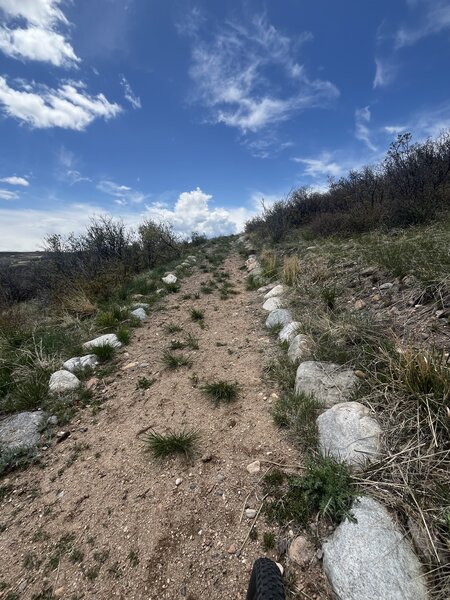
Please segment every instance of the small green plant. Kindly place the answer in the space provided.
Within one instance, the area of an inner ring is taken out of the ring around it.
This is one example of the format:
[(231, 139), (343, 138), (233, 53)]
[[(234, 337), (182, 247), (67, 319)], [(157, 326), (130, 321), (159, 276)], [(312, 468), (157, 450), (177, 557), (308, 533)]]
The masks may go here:
[(137, 551), (133, 549), (131, 549), (127, 557), (130, 564), (133, 568), (139, 565), (139, 561), (140, 563)]
[(320, 293), (321, 298), (327, 309), (331, 311), (334, 311), (336, 307), (337, 290), (335, 286), (325, 286), (321, 288)]
[(199, 342), (198, 338), (197, 338), (190, 333), (188, 333), (186, 337), (186, 343), (185, 341), (186, 347), (187, 347), (193, 350), (198, 350), (199, 348)]
[(175, 324), (167, 324), (166, 326), (165, 324), (164, 330), (166, 334), (172, 334), (177, 333), (182, 331), (184, 329), (180, 326)]
[(106, 343), (92, 348), (90, 350), (91, 353), (96, 355), (96, 356), (100, 362), (104, 362), (113, 358), (115, 354), (115, 347), (110, 344)]
[(273, 550), (275, 547), (276, 537), (274, 533), (272, 532), (264, 532), (263, 537), (263, 544), (262, 542), (263, 550), (266, 552)]
[(177, 293), (180, 289), (180, 285), (177, 283), (166, 283), (165, 286), (165, 290), (169, 293)]
[(317, 432), (316, 419), (321, 405), (313, 396), (291, 392), (286, 392), (277, 399), (273, 408), (272, 414), (275, 422), (278, 426), (289, 428), (292, 432), (295, 440), (303, 450), (309, 450), (316, 447), (317, 439)]
[(260, 286), (261, 287), (260, 281), (256, 276), (249, 274), (246, 280), (246, 289), (249, 291), (257, 290)]
[(181, 354), (175, 354), (168, 350), (164, 352), (162, 359), (163, 364), (169, 369), (174, 370), (180, 367), (184, 366), (188, 367), (192, 366), (192, 361), (188, 356)]
[(147, 450), (157, 459), (165, 458), (172, 455), (181, 454), (188, 458), (192, 457), (199, 439), (198, 433), (193, 430), (184, 430), (180, 432), (169, 431), (167, 434), (162, 434), (152, 431), (145, 436), (144, 441)]
[(250, 530), (249, 535), (249, 540), (250, 538), (253, 542), (254, 541), (258, 539), (258, 533), (256, 529), (257, 528), (254, 528)]
[(187, 344), (184, 342), (180, 340), (172, 340), (170, 343), (169, 348), (170, 350), (174, 350), (183, 349), (185, 348)]
[(204, 320), (204, 311), (197, 309), (193, 308), (190, 313), (191, 319), (196, 322), (203, 322)]
[(224, 403), (228, 403), (236, 399), (239, 393), (239, 385), (235, 382), (229, 382), (222, 380), (220, 380), (215, 382), (207, 384), (202, 387), (202, 391), (212, 400), (214, 404)]
[(131, 334), (130, 329), (124, 326), (119, 326), (116, 331), (116, 335), (118, 339), (122, 344), (126, 345), (130, 342), (131, 336)]
[(141, 377), (138, 381), (136, 385), (136, 388), (145, 390), (150, 388), (155, 382), (157, 380), (153, 379), (149, 380), (149, 379), (145, 377)]

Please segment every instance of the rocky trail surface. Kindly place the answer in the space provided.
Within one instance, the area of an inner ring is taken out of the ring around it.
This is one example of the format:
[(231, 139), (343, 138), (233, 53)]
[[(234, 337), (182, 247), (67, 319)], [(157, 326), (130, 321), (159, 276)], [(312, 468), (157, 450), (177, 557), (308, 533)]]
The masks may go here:
[[(94, 414), (91, 406), (81, 410), (67, 429), (71, 435), (43, 452), (42, 465), (11, 475), (1, 484), (13, 490), (1, 503), (0, 526), (0, 581), (6, 582), (2, 598), (31, 600), (41, 598), (114, 598), (141, 599), (172, 598), (203, 599), (244, 598), (253, 561), (264, 553), (261, 542), (263, 533), (271, 530), (261, 514), (257, 522), (258, 540), (247, 539), (253, 520), (245, 516), (245, 507), (258, 511), (263, 500), (258, 483), (265, 473), (276, 464), (295, 472), (300, 456), (273, 423), (270, 411), (271, 395), (278, 391), (261, 377), (270, 337), (264, 327), (261, 294), (246, 290), (241, 257), (232, 254), (223, 265), (239, 293), (222, 301), (216, 293), (193, 298), (208, 276), (195, 269), (192, 275), (182, 279), (180, 292), (164, 297), (160, 309), (151, 312), (128, 346), (117, 354), (118, 369), (99, 383), (93, 395), (102, 399), (101, 410)], [(195, 428), (199, 435), (198, 450), (192, 460), (173, 458), (157, 461), (146, 452), (143, 432), (149, 428), (161, 433)], [(192, 366), (168, 371), (161, 360), (172, 339), (179, 339), (190, 333), (198, 339), (199, 350), (182, 350), (192, 361)], [(240, 394), (234, 402), (214, 406), (201, 390), (203, 384), (220, 379), (240, 384)], [(193, 307), (204, 311), (204, 329), (190, 318)], [(313, 594), (322, 574), (311, 572), (314, 583), (310, 597), (327, 597)], [(144, 377), (154, 383), (147, 389), (138, 389), (137, 382)], [(169, 323), (183, 328), (181, 333), (166, 333)], [(251, 474), (246, 466), (260, 460), (260, 468)], [(276, 559), (275, 550), (267, 554)]]

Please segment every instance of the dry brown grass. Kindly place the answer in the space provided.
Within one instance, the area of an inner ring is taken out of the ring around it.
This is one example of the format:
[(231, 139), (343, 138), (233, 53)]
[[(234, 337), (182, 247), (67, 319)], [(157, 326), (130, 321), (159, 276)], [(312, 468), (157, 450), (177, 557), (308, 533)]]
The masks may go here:
[(284, 257), (283, 263), (282, 274), (282, 281), (286, 284), (292, 286), (296, 284), (298, 280), (301, 268), (301, 262), (298, 256), (293, 255)]

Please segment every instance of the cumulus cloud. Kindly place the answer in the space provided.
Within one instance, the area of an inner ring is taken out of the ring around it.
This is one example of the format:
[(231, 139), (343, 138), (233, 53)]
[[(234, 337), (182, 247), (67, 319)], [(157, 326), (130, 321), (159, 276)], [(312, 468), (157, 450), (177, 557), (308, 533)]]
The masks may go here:
[[(259, 132), (270, 126), (288, 120), (294, 114), (307, 108), (328, 106), (340, 93), (330, 81), (309, 78), (305, 69), (297, 60), (296, 54), (301, 43), (311, 39), (311, 34), (306, 32), (294, 40), (284, 35), (268, 22), (265, 15), (257, 15), (245, 25), (227, 21), (216, 34), (201, 36), (199, 30), (189, 31), (193, 41), (191, 75), (196, 87), (196, 96), (199, 102), (209, 109), (211, 120), (237, 129), (244, 134)], [(273, 73), (275, 69), (280, 82), (278, 87), (273, 85)]]
[(95, 118), (102, 118), (107, 120), (119, 114), (122, 109), (118, 104), (109, 102), (103, 94), (92, 96), (86, 92), (84, 84), (80, 82), (70, 82), (62, 83), (57, 89), (48, 87), (27, 84), (20, 89), (14, 88), (9, 85), (4, 77), (0, 76), (0, 106), (4, 114), (27, 124), (34, 128), (42, 128), (57, 127), (81, 131), (85, 129)]
[(335, 177), (340, 175), (344, 172), (342, 166), (333, 160), (331, 154), (324, 152), (317, 158), (292, 158), (293, 161), (299, 164), (305, 165), (304, 172), (305, 174), (315, 178), (327, 176)]
[(134, 109), (139, 109), (142, 107), (140, 98), (134, 93), (129, 83), (123, 75), (121, 79), (121, 84), (124, 90), (124, 95), (125, 99), (129, 102)]
[(19, 195), (15, 192), (3, 189), (0, 189), (0, 200), (4, 200), (8, 201), (15, 200), (19, 198)]
[(25, 178), (23, 177), (11, 176), (9, 177), (5, 177), (0, 179), (0, 182), (15, 186), (21, 186), (25, 187), (29, 186), (29, 181)]
[[(0, 14), (5, 22), (0, 28), (0, 51), (13, 58), (25, 60), (32, 60), (51, 63), (55, 66), (75, 66), (80, 60), (76, 55), (74, 50), (62, 31), (68, 25), (68, 21), (59, 7), (61, 0), (0, 0)], [(17, 19), (23, 19), (27, 27), (16, 27)]]
[(373, 143), (371, 139), (371, 134), (369, 126), (371, 119), (371, 113), (370, 108), (371, 107), (367, 106), (362, 108), (355, 111), (355, 134), (356, 138), (365, 143), (368, 148), (372, 151), (377, 151), (377, 147)]

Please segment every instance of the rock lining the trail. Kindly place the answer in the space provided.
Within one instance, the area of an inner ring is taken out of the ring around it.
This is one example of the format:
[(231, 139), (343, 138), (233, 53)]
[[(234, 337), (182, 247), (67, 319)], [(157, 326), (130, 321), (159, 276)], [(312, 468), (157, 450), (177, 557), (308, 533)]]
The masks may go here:
[(49, 392), (53, 394), (61, 394), (73, 391), (79, 388), (81, 384), (80, 380), (72, 373), (66, 370), (60, 370), (53, 373), (50, 378), (49, 383)]
[(317, 419), (319, 439), (319, 447), (322, 455), (326, 456), (330, 455), (337, 460), (357, 469), (361, 468), (366, 463), (376, 460), (380, 452), (380, 443), (381, 429), (378, 423), (370, 414), (370, 408), (358, 402), (346, 402), (336, 404), (321, 414)]
[(269, 291), (265, 294), (264, 299), (268, 300), (267, 299), (275, 297), (280, 296), (285, 293), (286, 290), (284, 285), (283, 284), (279, 284), (277, 285), (276, 285)]
[(312, 361), (305, 361), (300, 364), (297, 370), (296, 379), (295, 390), (297, 394), (313, 394), (317, 400), (326, 407), (330, 407), (338, 403), (347, 401), (350, 397), (356, 385), (358, 379), (354, 374), (353, 370), (345, 368), (340, 365), (332, 363)]
[(44, 413), (40, 411), (24, 411), (5, 418), (0, 421), (0, 447), (8, 451), (14, 451), (23, 448), (33, 448), (38, 444), (40, 437), (39, 429), (44, 418)]
[(286, 325), (285, 325), (278, 335), (280, 342), (292, 342), (296, 335), (297, 330), (301, 325), (298, 321), (294, 321)]
[(120, 348), (122, 345), (115, 334), (105, 334), (87, 342), (82, 345), (83, 348), (88, 350), (93, 348), (105, 346), (109, 345), (115, 348)]
[(292, 340), (289, 346), (288, 353), (288, 357), (291, 363), (295, 364), (306, 358), (310, 351), (310, 343), (309, 339), (306, 335), (302, 334), (297, 334)]
[(263, 309), (269, 312), (270, 312), (279, 308), (282, 308), (284, 304), (282, 300), (278, 297), (271, 297), (265, 301), (263, 305)]
[(177, 282), (177, 278), (175, 274), (171, 273), (168, 273), (166, 276), (162, 277), (162, 281), (166, 284), (174, 284)]
[(91, 368), (95, 368), (99, 362), (95, 354), (91, 354), (80, 357), (74, 357), (68, 360), (63, 363), (63, 369), (71, 372), (80, 371)]
[(427, 600), (428, 595), (420, 563), (406, 538), (396, 525), (386, 509), (380, 503), (369, 497), (362, 497), (354, 502), (351, 511), (357, 522), (346, 520), (339, 525), (332, 535), (323, 545), (323, 567), (337, 597), (349, 600)]
[(147, 317), (147, 315), (145, 311), (142, 307), (139, 307), (132, 311), (131, 310), (131, 315), (132, 315), (137, 318), (141, 321), (145, 321)]
[(292, 322), (292, 316), (289, 310), (281, 308), (279, 308), (272, 311), (267, 318), (265, 324), (267, 328), (270, 328), (278, 326), (284, 326)]

